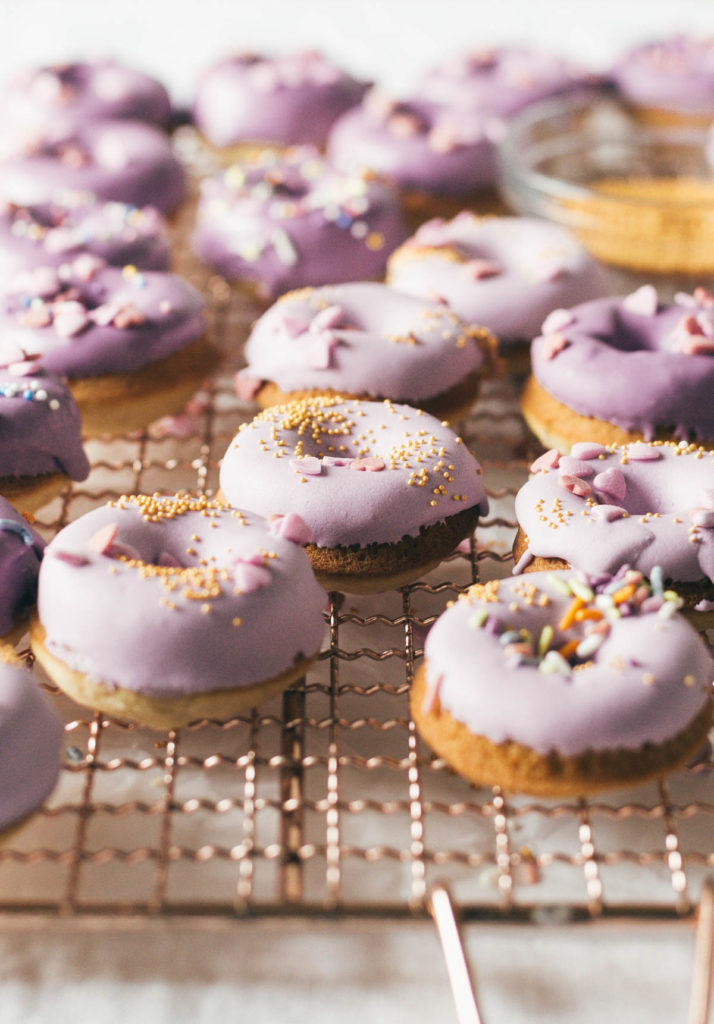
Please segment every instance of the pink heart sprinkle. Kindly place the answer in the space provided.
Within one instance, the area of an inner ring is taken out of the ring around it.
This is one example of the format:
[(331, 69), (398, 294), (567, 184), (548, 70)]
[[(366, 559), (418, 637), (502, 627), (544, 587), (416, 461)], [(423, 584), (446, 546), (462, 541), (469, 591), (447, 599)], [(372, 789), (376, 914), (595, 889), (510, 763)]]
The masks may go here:
[(325, 331), (320, 334), (313, 337), (310, 342), (305, 354), (305, 358), (307, 365), (315, 369), (328, 369), (331, 365), (333, 349), (337, 346), (338, 339), (333, 335)]
[(296, 473), (311, 476), (317, 476), (321, 475), (322, 469), (322, 465), (319, 458), (312, 456), (306, 456), (290, 460), (289, 465)]
[(313, 531), (297, 513), (291, 513), (287, 515), (275, 514), (270, 516), (268, 521), (271, 532), (276, 535), (299, 545), (309, 544), (313, 541)]
[(465, 269), (470, 277), (476, 280), (488, 278), (502, 274), (502, 268), (498, 263), (484, 259), (470, 259), (464, 265)]
[(20, 290), (30, 295), (44, 298), (55, 295), (61, 288), (61, 282), (57, 270), (52, 267), (42, 266), (25, 272), (21, 272), (13, 281), (11, 286), (13, 290)]
[(340, 306), (334, 305), (321, 310), (312, 320), (309, 327), (310, 331), (314, 333), (320, 333), (336, 326), (343, 316), (344, 312)]
[(323, 466), (332, 467), (345, 467), (350, 465), (353, 460), (352, 458), (348, 458), (325, 456), (322, 460)]
[(114, 543), (118, 530), (118, 525), (115, 523), (110, 523), (99, 529), (90, 539), (87, 544), (88, 548), (92, 551), (101, 555), (107, 553)]
[(36, 328), (41, 328), (49, 325), (52, 321), (52, 316), (49, 307), (43, 303), (41, 305), (33, 306), (18, 313), (16, 318), (18, 323), (21, 327)]
[(561, 333), (546, 334), (534, 340), (540, 344), (542, 356), (547, 360), (551, 360), (569, 344), (568, 338)]
[(592, 476), (594, 472), (593, 468), (586, 462), (573, 457), (572, 455), (566, 455), (561, 457), (558, 468), (561, 475), (566, 475), (584, 478)]
[(705, 307), (714, 307), (714, 294), (704, 287), (701, 286), (694, 289), (693, 296), (697, 303)]
[(624, 475), (621, 470), (616, 467), (611, 467), (594, 477), (593, 485), (598, 492), (606, 495), (620, 501), (624, 499), (626, 492), (626, 481)]
[(623, 307), (629, 312), (645, 316), (653, 316), (657, 313), (658, 305), (658, 295), (654, 285), (647, 284), (642, 286), (627, 296), (623, 300)]
[(388, 128), (393, 135), (398, 138), (409, 138), (417, 136), (423, 130), (423, 124), (420, 118), (414, 114), (398, 111), (391, 114), (388, 119)]
[(661, 452), (655, 447), (644, 442), (634, 442), (626, 446), (627, 459), (634, 461), (654, 461), (661, 459)]
[(62, 561), (71, 566), (76, 567), (82, 567), (89, 564), (89, 559), (85, 556), (81, 554), (67, 551), (57, 550), (51, 550), (52, 556), (58, 560)]
[(578, 497), (588, 497), (592, 491), (590, 484), (585, 480), (578, 477), (566, 475), (560, 475), (558, 481), (561, 487)]
[(532, 276), (534, 281), (539, 282), (545, 282), (558, 280), (565, 276), (567, 268), (561, 261), (545, 260), (544, 262), (533, 268)]
[(99, 326), (107, 326), (111, 324), (117, 314), (121, 309), (121, 304), (114, 302), (107, 303), (97, 307), (89, 313), (90, 319)]
[[(443, 243), (444, 239), (444, 230), (446, 223), (445, 218), (437, 217), (431, 219), (420, 226), (417, 230), (414, 236), (414, 240), (425, 245), (433, 245), (437, 246)], [(409, 240), (404, 244), (411, 244)]]
[(690, 510), (689, 516), (693, 526), (705, 529), (714, 529), (714, 510), (699, 508), (694, 508)]
[(543, 322), (541, 330), (543, 335), (547, 335), (560, 332), (565, 328), (573, 324), (576, 319), (572, 311), (563, 308), (559, 308), (552, 311)]
[(710, 509), (714, 509), (714, 489), (705, 488), (702, 492), (702, 505), (706, 508)]
[(107, 266), (107, 261), (98, 256), (88, 253), (82, 253), (72, 262), (72, 271), (74, 275), (85, 281), (91, 280), (94, 275)]
[(132, 303), (128, 303), (120, 307), (116, 313), (111, 323), (119, 329), (125, 329), (136, 326), (140, 326), (146, 322), (146, 315), (137, 307)]
[(13, 363), (7, 367), (7, 371), (13, 376), (29, 376), (38, 372), (41, 368), (41, 363), (33, 360), (26, 360)]
[(590, 514), (596, 520), (603, 520), (607, 522), (611, 522), (626, 515), (626, 510), (622, 507), (610, 504), (601, 504), (595, 506), (591, 509)]
[(600, 455), (606, 453), (606, 448), (602, 445), (596, 443), (582, 442), (574, 444), (571, 448), (571, 455), (577, 459), (586, 460), (595, 459)]
[(306, 319), (288, 315), (280, 318), (276, 321), (274, 329), (276, 333), (285, 334), (289, 339), (293, 340), (303, 334), (308, 330), (310, 323)]
[(714, 341), (707, 338), (703, 335), (696, 337), (685, 338), (680, 346), (680, 350), (683, 354), (690, 355), (709, 355), (714, 354)]
[(237, 397), (244, 401), (252, 401), (263, 385), (263, 381), (250, 375), (248, 371), (242, 370), (234, 376), (234, 384)]
[(386, 468), (384, 461), (376, 457), (371, 457), (367, 457), (357, 458), (353, 459), (349, 466), (350, 470), (369, 472), (378, 472)]
[(81, 303), (73, 301), (66, 301), (56, 306), (54, 313), (54, 327), (57, 334), (63, 338), (74, 337), (86, 328), (91, 322), (87, 311)]
[(254, 592), (268, 585), (272, 579), (270, 571), (265, 566), (244, 562), (238, 562), (235, 567), (234, 573), (234, 577), (237, 588), (246, 594)]
[(536, 459), (529, 467), (531, 473), (544, 472), (550, 469), (557, 468), (560, 460), (560, 452), (555, 449), (550, 449)]
[(444, 154), (451, 153), (459, 147), (460, 141), (460, 137), (458, 132), (454, 126), (436, 124), (429, 133), (428, 140), (429, 147), (434, 153)]

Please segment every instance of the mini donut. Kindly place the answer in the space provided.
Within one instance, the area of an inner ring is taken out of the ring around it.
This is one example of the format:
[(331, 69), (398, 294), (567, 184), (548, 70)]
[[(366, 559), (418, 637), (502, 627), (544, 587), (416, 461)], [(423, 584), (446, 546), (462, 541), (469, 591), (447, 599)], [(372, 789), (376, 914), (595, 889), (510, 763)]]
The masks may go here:
[(676, 614), (678, 600), (652, 601), (650, 589), (640, 576), (636, 600), (629, 598), (627, 616), (617, 603), (627, 573), (589, 583), (571, 573), (544, 573), (474, 585), (439, 618), (426, 638), (424, 663), (418, 671), (409, 701), (417, 729), (434, 751), (471, 782), (547, 797), (576, 796), (617, 786), (627, 786), (670, 772), (686, 763), (705, 743), (712, 716), (711, 682), (714, 666), (703, 641), (684, 618)]
[(158, 417), (178, 411), (199, 386), (216, 362), (216, 354), (204, 337), (203, 298), (189, 283), (169, 273), (142, 271), (131, 265), (124, 268), (108, 267), (101, 258), (85, 254), (58, 268), (41, 266), (17, 273), (0, 295), (0, 366), (31, 373), (40, 368), (68, 377), (72, 391), (80, 407), (85, 433), (125, 431), (140, 428)]
[(59, 378), (46, 373), (30, 364), (17, 364), (12, 372), (0, 368), (0, 494), (26, 512), (34, 512), (62, 492), (71, 480), (83, 481), (89, 474), (89, 463), (82, 444), (82, 428), (80, 412), (66, 384)]
[(714, 117), (714, 38), (696, 38), (677, 33), (673, 37), (634, 46), (622, 55), (611, 70), (610, 76), (620, 97), (641, 120), (649, 124), (708, 126)]
[(229, 162), (251, 156), (267, 146), (282, 147), (298, 144), (310, 144), (323, 147), (331, 125), (344, 112), (359, 102), (368, 84), (354, 79), (317, 52), (299, 52), (270, 57), (243, 52), (224, 59), (204, 72), (198, 84), (193, 109), (194, 123), (210, 145)]
[(167, 129), (171, 114), (171, 103), (166, 89), (158, 82), (147, 75), (108, 59), (89, 62), (78, 62), (30, 69), (15, 76), (0, 91), (0, 148), (18, 150), (37, 138), (62, 136), (72, 133), (75, 129), (97, 121), (128, 119), (146, 122)]
[(42, 138), (27, 146), (24, 151), (0, 160), (0, 199), (26, 206), (51, 203), (62, 190), (68, 189), (86, 193), (100, 201), (112, 200), (139, 206), (153, 205), (164, 213), (171, 213), (184, 197), (186, 189), (185, 174), (181, 164), (174, 155), (168, 137), (158, 129), (138, 121), (101, 121), (79, 125), (68, 134)]
[(64, 733), (62, 722), (55, 711), (44, 698), (29, 672), (9, 648), (0, 646), (0, 833), (5, 837), (43, 803), (55, 787), (61, 767), (61, 749)]
[(481, 468), (461, 440), (447, 426), (422, 411), (389, 402), (367, 402), (336, 397), (313, 397), (265, 410), (241, 428), (224, 455), (220, 475), (221, 494), (230, 502), (265, 516), (299, 514), (312, 534), (306, 549), (319, 581), (328, 589), (367, 594), (409, 583), (440, 563), (475, 526), (488, 507)]
[(531, 348), (532, 373), (521, 396), (521, 408), (528, 425), (545, 446), (566, 453), (578, 441), (598, 442), (605, 445), (657, 439), (693, 440), (707, 448), (714, 448), (714, 297), (705, 288), (696, 288), (693, 295), (678, 293), (674, 305), (660, 305), (654, 286), (646, 285), (624, 298), (597, 299), (568, 310), (558, 309), (548, 316)]
[(37, 582), (40, 564), (45, 546), (44, 540), (16, 510), (9, 502), (0, 496), (0, 641), (13, 644), (24, 634), (26, 621), (36, 602)]
[(466, 325), (446, 306), (409, 296), (380, 283), (359, 282), (301, 290), (284, 296), (255, 323), (245, 349), (247, 366), (237, 377), (238, 395), (255, 399), (262, 408), (317, 394), (403, 401), (440, 417), (454, 418), (468, 410), (476, 397), (479, 381), (491, 371), (497, 341), (483, 328)]
[(498, 338), (503, 354), (519, 354), (537, 333), (544, 319), (553, 309), (578, 303), (609, 294), (604, 272), (578, 243), (562, 228), (541, 219), (522, 217), (478, 217), (464, 210), (449, 222), (438, 219), (426, 223), (389, 258), (387, 280), (393, 287), (420, 297), (445, 301), (465, 323), (486, 325)]
[(79, 703), (158, 729), (173, 728), (204, 717), (230, 717), (281, 691), (303, 674), (318, 654), (324, 631), (324, 595), (300, 546), (305, 527), (295, 515), (271, 525), (254, 515), (226, 507), (222, 502), (185, 495), (127, 495), (79, 518), (59, 532), (46, 549), (39, 580), (38, 617), (31, 629), (32, 652), (56, 684)]
[(586, 442), (574, 445), (569, 455), (561, 456), (553, 450), (538, 458), (531, 468), (533, 475), (516, 496), (515, 509), (520, 528), (514, 547), (518, 571), (568, 567), (595, 576), (615, 572), (623, 564), (651, 578), (659, 596), (664, 586), (674, 588), (690, 608), (702, 601), (714, 601), (714, 454), (697, 446), (670, 442), (637, 443), (609, 448)]
[(253, 163), (235, 164), (216, 177), (203, 180), (192, 247), (203, 261), (231, 282), (239, 282), (267, 300), (295, 287), (382, 277), (388, 255), (405, 237), (398, 196), (393, 188), (369, 175), (337, 170), (312, 147), (287, 150), (282, 156), (265, 150)]
[(496, 177), (496, 140), (501, 128), (494, 130), (493, 120), (476, 109), (433, 103), (419, 98), (396, 100), (379, 89), (372, 89), (361, 103), (337, 120), (328, 138), (327, 153), (336, 165), (346, 171), (367, 170), (394, 182), (400, 191), (405, 210), (413, 226), (433, 216), (454, 216), (465, 207), (478, 208), (482, 213), (502, 208), (493, 193)]
[(0, 204), (0, 270), (6, 275), (18, 269), (36, 266), (59, 266), (86, 252), (93, 254), (116, 266), (134, 265), (147, 270), (168, 270), (169, 246), (167, 226), (163, 217), (154, 207), (138, 207), (118, 202), (95, 203), (80, 193), (65, 192), (52, 202), (29, 207), (9, 203)]

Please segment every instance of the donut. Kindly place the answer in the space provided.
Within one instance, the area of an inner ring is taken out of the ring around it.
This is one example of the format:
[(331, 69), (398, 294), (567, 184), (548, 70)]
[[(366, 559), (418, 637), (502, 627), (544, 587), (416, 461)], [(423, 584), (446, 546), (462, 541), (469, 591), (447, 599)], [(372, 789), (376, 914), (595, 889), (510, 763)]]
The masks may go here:
[(566, 457), (553, 450), (538, 458), (531, 468), (533, 475), (516, 495), (515, 510), (520, 529), (514, 547), (518, 571), (568, 567), (595, 576), (616, 572), (623, 564), (651, 579), (659, 597), (664, 587), (673, 588), (691, 608), (703, 601), (714, 601), (714, 453), (685, 442), (637, 442), (616, 448), (583, 442), (575, 445)]
[(470, 782), (549, 797), (574, 796), (657, 777), (686, 763), (705, 743), (712, 716), (711, 683), (714, 671), (711, 657), (697, 633), (676, 611), (678, 600), (653, 601), (646, 582), (638, 583), (636, 598), (627, 598), (627, 615), (621, 598), (627, 573), (590, 582), (571, 572), (543, 573), (474, 585), (444, 612), (426, 637), (424, 662), (419, 669), (409, 699), (417, 729), (432, 749)]
[(64, 732), (62, 723), (56, 712), (43, 697), (30, 672), (25, 668), (9, 648), (0, 646), (0, 832), (4, 836), (22, 822), (45, 801), (55, 787), (61, 767), (61, 748)]
[(521, 397), (521, 409), (530, 428), (545, 446), (567, 453), (575, 442), (592, 441), (607, 445), (642, 440), (693, 440), (707, 448), (714, 448), (714, 297), (704, 288), (695, 288), (693, 295), (678, 293), (674, 304), (660, 304), (654, 287), (646, 284), (627, 297), (596, 299), (568, 310), (558, 309), (549, 315), (531, 346), (532, 373)]
[(479, 208), (483, 213), (500, 207), (493, 195), (496, 173), (496, 140), (501, 130), (495, 130), (492, 120), (478, 110), (429, 102), (420, 98), (394, 99), (379, 89), (371, 89), (360, 104), (339, 118), (331, 130), (327, 144), (328, 156), (344, 171), (367, 170), (394, 182), (400, 191), (405, 210), (413, 226), (433, 216), (453, 216), (466, 207)]
[(434, 417), (405, 405), (334, 397), (313, 397), (267, 409), (241, 428), (225, 453), (220, 472), (220, 493), (229, 502), (267, 516), (299, 514), (312, 534), (305, 547), (318, 579), (327, 589), (369, 594), (408, 583), (438, 565), (471, 530), (488, 507), (481, 468), (458, 436)]
[(45, 545), (44, 540), (16, 510), (8, 501), (0, 496), (0, 642), (13, 643), (19, 640), (25, 630), (25, 623), (35, 604), (39, 569)]
[(446, 306), (413, 297), (379, 283), (357, 282), (300, 290), (283, 296), (255, 323), (245, 348), (247, 366), (237, 377), (238, 396), (255, 399), (263, 408), (316, 394), (351, 396), (370, 399), (391, 399), (420, 407), (436, 416), (454, 418), (469, 408), (476, 396), (480, 378), (491, 370), (496, 341), (484, 328), (466, 325)]
[(641, 120), (649, 124), (708, 126), (714, 117), (714, 38), (694, 38), (681, 33), (671, 37), (634, 46), (620, 56), (610, 71), (610, 75), (619, 96)]
[(64, 490), (70, 480), (83, 481), (89, 474), (89, 463), (82, 444), (82, 428), (80, 412), (66, 384), (59, 378), (44, 372), (30, 363), (18, 363), (11, 370), (0, 368), (0, 495), (17, 505), (25, 512), (34, 512)]
[(338, 171), (312, 147), (292, 148), (279, 155), (266, 149), (253, 163), (235, 164), (219, 175), (202, 181), (193, 246), (199, 258), (231, 282), (238, 282), (268, 301), (287, 290), (304, 286), (382, 277), (388, 254), (406, 237), (398, 197), (393, 188), (367, 174)]
[(203, 299), (189, 283), (172, 274), (137, 270), (136, 266), (108, 267), (101, 258), (85, 254), (58, 268), (41, 266), (16, 273), (0, 295), (0, 366), (31, 373), (40, 368), (67, 377), (81, 411), (85, 433), (134, 430), (165, 414), (177, 412), (196, 390), (217, 360), (213, 349), (204, 338)]
[(426, 222), (388, 260), (387, 280), (395, 288), (420, 297), (445, 301), (465, 323), (486, 325), (498, 338), (503, 354), (518, 355), (538, 332), (542, 322), (552, 310), (609, 294), (604, 271), (564, 229), (540, 219), (523, 217), (479, 217), (465, 210), (449, 222), (438, 219)]
[(60, 531), (47, 547), (39, 578), (38, 615), (31, 628), (31, 645), (36, 658), (55, 683), (79, 703), (155, 728), (173, 728), (204, 717), (230, 717), (277, 693), (301, 676), (317, 656), (324, 632), (323, 607), (326, 599), (299, 544), (305, 528), (295, 515), (272, 525), (257, 517), (201, 495), (126, 495), (82, 516)]
[(134, 265), (147, 270), (168, 270), (169, 248), (167, 226), (163, 217), (154, 207), (138, 207), (114, 201), (99, 203), (88, 200), (83, 194), (66, 191), (50, 202), (28, 207), (7, 202), (0, 205), (0, 270), (6, 275), (20, 268), (43, 265), (59, 266), (86, 252), (99, 256), (110, 264), (119, 266)]
[(252, 155), (267, 146), (282, 147), (298, 144), (310, 144), (323, 147), (331, 125), (341, 114), (360, 101), (368, 85), (349, 76), (317, 52), (297, 52), (270, 57), (249, 53), (241, 53), (225, 58), (205, 71), (198, 82), (193, 108), (193, 120), (205, 140), (229, 160)]
[(147, 75), (109, 59), (79, 62), (29, 69), (15, 76), (0, 89), (0, 150), (16, 150), (39, 138), (64, 136), (89, 123), (119, 119), (133, 119), (167, 129), (171, 114), (171, 103), (166, 89), (158, 82)]
[(184, 197), (186, 189), (184, 169), (172, 151), (169, 138), (156, 127), (136, 121), (100, 121), (80, 124), (67, 134), (41, 138), (28, 145), (24, 151), (0, 159), (0, 199), (25, 206), (51, 203), (60, 191), (68, 189), (85, 193), (101, 201), (113, 200), (137, 206), (153, 205), (164, 213), (171, 213)]

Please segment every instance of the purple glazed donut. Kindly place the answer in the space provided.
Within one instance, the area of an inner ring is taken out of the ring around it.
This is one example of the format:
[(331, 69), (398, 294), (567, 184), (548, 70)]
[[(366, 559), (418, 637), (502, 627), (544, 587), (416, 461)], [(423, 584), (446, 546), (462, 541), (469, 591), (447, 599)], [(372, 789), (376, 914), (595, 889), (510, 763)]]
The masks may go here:
[(696, 288), (693, 295), (679, 293), (673, 305), (660, 305), (654, 287), (648, 284), (625, 298), (597, 299), (568, 310), (559, 309), (550, 314), (531, 347), (532, 375), (521, 400), (527, 422), (546, 445), (567, 452), (576, 441), (596, 441), (607, 444), (655, 438), (692, 440), (714, 448), (714, 297), (704, 288)]
[(3, 830), (21, 822), (47, 798), (57, 782), (61, 765), (61, 748), (64, 732), (60, 718), (43, 697), (30, 672), (14, 659), (11, 653), (0, 651), (0, 829)]
[(0, 160), (0, 198), (19, 205), (29, 206), (52, 203), (60, 191), (68, 189), (83, 192), (99, 200), (113, 200), (137, 206), (153, 205), (166, 214), (173, 211), (185, 196), (185, 176), (182, 166), (173, 153), (168, 137), (157, 128), (137, 121), (99, 121), (79, 125), (68, 134), (44, 138), (34, 142), (23, 152)]
[(193, 112), (196, 125), (209, 142), (218, 147), (225, 147), (244, 142), (260, 142), (287, 145), (307, 143), (322, 146), (335, 119), (359, 101), (368, 85), (350, 77), (317, 52), (303, 52), (270, 57), (246, 53), (224, 59), (204, 73), (198, 85)]
[(436, 220), (425, 223), (388, 261), (388, 281), (395, 288), (426, 299), (443, 299), (465, 322), (485, 325), (497, 335), (502, 347), (532, 339), (546, 316), (556, 307), (569, 306), (607, 294), (607, 283), (603, 271), (578, 243), (560, 227), (539, 219), (522, 217), (480, 218), (469, 212), (462, 212), (450, 222)]
[(695, 38), (680, 34), (670, 38), (636, 46), (627, 51), (614, 65), (611, 76), (622, 98), (637, 109), (671, 114), (704, 122), (714, 119), (714, 38)]
[(169, 254), (168, 232), (163, 216), (153, 207), (137, 207), (118, 202), (97, 203), (88, 201), (82, 194), (67, 192), (53, 202), (30, 207), (6, 203), (0, 211), (0, 269), (7, 274), (19, 268), (43, 265), (58, 265), (70, 262), (83, 252), (89, 252), (116, 266), (134, 265), (147, 270), (168, 270)]
[(300, 147), (279, 155), (266, 151), (254, 162), (233, 165), (217, 177), (202, 181), (193, 247), (202, 260), (231, 281), (252, 282), (262, 298), (269, 298), (296, 287), (382, 276), (388, 255), (405, 236), (398, 197), (392, 188), (368, 175), (336, 170), (313, 147)]
[(36, 602), (37, 580), (45, 543), (41, 537), (8, 501), (0, 496), (0, 640), (7, 641), (13, 637), (17, 628), (21, 626)]

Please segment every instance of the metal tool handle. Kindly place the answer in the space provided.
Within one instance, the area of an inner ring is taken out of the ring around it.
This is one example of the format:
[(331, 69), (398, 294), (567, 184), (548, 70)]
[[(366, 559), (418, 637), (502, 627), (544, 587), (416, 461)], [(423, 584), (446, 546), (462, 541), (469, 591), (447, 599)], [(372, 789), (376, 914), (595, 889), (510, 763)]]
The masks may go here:
[(432, 889), (428, 898), (428, 907), (434, 921), (441, 943), (456, 1009), (458, 1024), (483, 1024), (483, 1019), (480, 1014), (477, 999), (465, 950), (454, 910), (454, 906), (449, 891), (445, 885), (437, 884)]

